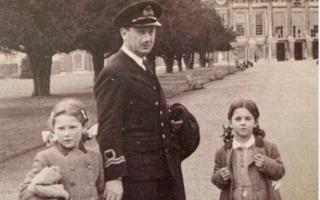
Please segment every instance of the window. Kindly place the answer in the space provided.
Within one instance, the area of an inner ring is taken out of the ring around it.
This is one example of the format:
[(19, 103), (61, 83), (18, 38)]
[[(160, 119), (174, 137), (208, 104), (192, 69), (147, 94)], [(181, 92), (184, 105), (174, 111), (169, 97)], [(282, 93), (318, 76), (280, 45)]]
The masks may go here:
[(283, 38), (283, 26), (276, 26), (275, 29), (275, 34), (276, 38)]
[(298, 26), (293, 26), (293, 30), (292, 28), (293, 33), (293, 37), (296, 38), (301, 38), (302, 37), (302, 33), (301, 29), (302, 31), (302, 27)]
[(299, 0), (293, 0), (293, 4), (296, 6), (297, 6), (301, 5), (301, 1)]
[(311, 31), (311, 37), (317, 37), (318, 35), (318, 25), (315, 25), (311, 28), (310, 33)]
[(235, 15), (235, 19), (236, 35), (239, 36), (244, 36), (246, 35), (246, 31), (245, 29), (246, 27), (246, 23), (247, 19), (246, 18), (246, 14), (241, 12)]
[(237, 23), (236, 26), (236, 32), (237, 36), (244, 36), (245, 34), (244, 24), (242, 23)]
[(256, 17), (256, 35), (264, 35), (263, 32), (264, 34), (263, 27), (263, 16), (260, 12), (260, 14), (257, 14)]

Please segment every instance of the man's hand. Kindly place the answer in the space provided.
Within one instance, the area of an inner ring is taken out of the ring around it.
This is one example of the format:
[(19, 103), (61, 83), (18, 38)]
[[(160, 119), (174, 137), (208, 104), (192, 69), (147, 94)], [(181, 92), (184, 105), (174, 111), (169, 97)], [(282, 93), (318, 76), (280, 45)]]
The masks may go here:
[(104, 197), (107, 200), (121, 200), (122, 198), (123, 193), (123, 189), (122, 180), (121, 179), (117, 179), (115, 180), (107, 181), (105, 186)]
[(171, 131), (175, 133), (178, 133), (181, 129), (183, 124), (183, 120), (181, 119), (182, 120), (174, 121), (176, 120), (172, 120), (170, 121), (171, 127)]

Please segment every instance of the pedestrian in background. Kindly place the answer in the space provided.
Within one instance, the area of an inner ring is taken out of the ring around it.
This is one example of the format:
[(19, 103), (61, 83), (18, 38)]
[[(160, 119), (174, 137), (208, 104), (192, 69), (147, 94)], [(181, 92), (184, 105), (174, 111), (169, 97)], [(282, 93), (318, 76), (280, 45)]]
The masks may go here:
[(107, 199), (114, 200), (185, 200), (185, 194), (181, 166), (181, 162), (193, 152), (199, 143), (199, 127), (194, 117), (180, 104), (175, 104), (168, 108), (165, 96), (155, 72), (148, 63), (146, 57), (153, 48), (157, 29), (162, 24), (157, 20), (162, 14), (162, 8), (158, 3), (151, 1), (140, 1), (130, 5), (119, 12), (112, 22), (118, 28), (123, 41), (123, 45), (120, 50), (108, 58), (107, 65), (100, 74), (95, 84), (94, 90), (97, 104), (98, 118), (98, 132), (97, 139), (104, 162)]
[(50, 144), (48, 148), (38, 153), (35, 158), (31, 169), (27, 174), (21, 188), (19, 195), (19, 200), (61, 199), (70, 200), (97, 200), (103, 198), (104, 184), (104, 176), (101, 155), (97, 152), (86, 149), (83, 143), (83, 138), (87, 136), (82, 134), (86, 132), (86, 124), (88, 120), (84, 105), (79, 101), (72, 99), (64, 99), (55, 106), (49, 119), (49, 124), (52, 130), (52, 135), (46, 138), (50, 139), (50, 142), (44, 141)]
[(214, 171), (211, 182), (221, 189), (220, 200), (276, 200), (281, 199), (279, 189), (272, 186), (272, 181), (281, 179), (285, 175), (285, 170), (278, 151), (276, 145), (269, 142), (264, 139), (265, 133), (259, 126), (258, 120), (260, 115), (256, 104), (250, 100), (238, 100), (231, 104), (228, 114), (228, 118), (230, 126), (224, 129), (224, 146), (217, 151), (215, 157), (215, 164)]

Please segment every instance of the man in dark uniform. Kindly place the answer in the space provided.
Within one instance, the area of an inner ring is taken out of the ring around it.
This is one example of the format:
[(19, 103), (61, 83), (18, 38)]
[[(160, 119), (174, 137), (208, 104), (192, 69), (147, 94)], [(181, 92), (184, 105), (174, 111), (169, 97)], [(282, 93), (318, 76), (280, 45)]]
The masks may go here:
[[(106, 195), (108, 200), (120, 200), (122, 196), (126, 200), (185, 200), (185, 195), (181, 167), (181, 161), (194, 151), (199, 142), (199, 131), (197, 123), (191, 114), (181, 105), (176, 105), (173, 109), (178, 110), (175, 115), (170, 114), (163, 91), (155, 74), (147, 64), (145, 56), (150, 52), (154, 45), (156, 30), (161, 25), (158, 19), (162, 14), (162, 9), (160, 5), (152, 1), (142, 1), (130, 5), (121, 11), (113, 20), (114, 25), (119, 28), (123, 43), (121, 49), (115, 54), (108, 58), (107, 65), (103, 70), (97, 80), (94, 88), (97, 105), (99, 127), (97, 139), (104, 162), (106, 185)], [(179, 139), (178, 134), (185, 134), (191, 130), (197, 134), (196, 139), (188, 139), (188, 134)], [(179, 141), (186, 141), (185, 145), (179, 145)], [(183, 110), (186, 117), (182, 117)]]

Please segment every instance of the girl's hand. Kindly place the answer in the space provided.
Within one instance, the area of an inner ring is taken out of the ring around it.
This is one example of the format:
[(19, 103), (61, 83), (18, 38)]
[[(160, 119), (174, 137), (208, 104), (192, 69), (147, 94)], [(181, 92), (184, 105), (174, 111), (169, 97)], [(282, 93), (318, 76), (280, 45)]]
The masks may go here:
[(118, 179), (115, 180), (107, 181), (105, 186), (104, 197), (107, 200), (121, 200), (122, 198), (123, 193), (123, 189), (122, 180)]
[(221, 168), (218, 172), (224, 181), (226, 181), (230, 179), (231, 175), (231, 174), (228, 168), (226, 167), (222, 167), (224, 168)]
[(266, 162), (265, 157), (264, 155), (258, 153), (258, 155), (257, 153), (254, 157), (255, 165), (260, 169), (262, 169), (265, 165)]

